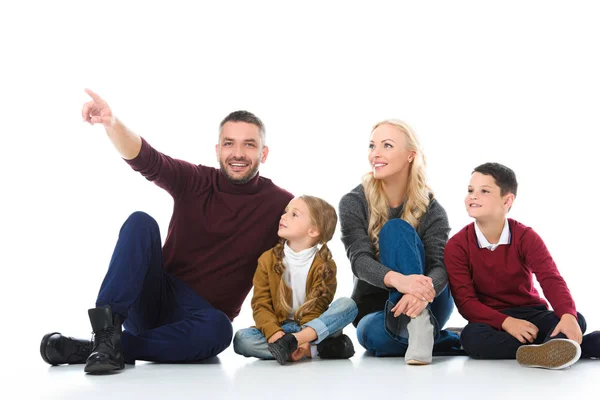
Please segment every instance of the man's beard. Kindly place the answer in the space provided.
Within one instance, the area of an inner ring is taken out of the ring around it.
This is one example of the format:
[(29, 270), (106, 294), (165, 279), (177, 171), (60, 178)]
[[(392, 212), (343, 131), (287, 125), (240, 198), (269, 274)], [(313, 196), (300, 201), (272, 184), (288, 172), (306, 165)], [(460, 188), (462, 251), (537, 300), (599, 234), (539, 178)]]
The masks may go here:
[[(258, 171), (260, 162), (252, 163), (245, 159), (231, 159), (225, 162), (219, 160), (220, 168), (223, 173), (230, 182), (237, 185), (245, 184), (255, 177)], [(249, 170), (247, 174), (239, 178), (235, 178), (229, 175), (227, 166), (229, 162), (243, 162), (252, 165), (251, 169)]]

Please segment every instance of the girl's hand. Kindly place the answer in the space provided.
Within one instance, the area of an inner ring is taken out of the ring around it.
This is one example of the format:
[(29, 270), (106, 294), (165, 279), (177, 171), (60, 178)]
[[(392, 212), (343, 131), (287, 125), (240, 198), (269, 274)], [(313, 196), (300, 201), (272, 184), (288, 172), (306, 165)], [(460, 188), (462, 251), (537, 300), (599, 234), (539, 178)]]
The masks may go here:
[(275, 333), (268, 339), (268, 343), (273, 343), (285, 335), (284, 331), (280, 330)]
[(558, 324), (550, 336), (553, 337), (559, 334), (559, 333), (563, 333), (568, 339), (573, 340), (580, 344), (582, 343), (582, 332), (576, 317), (570, 314), (563, 314)]
[(290, 358), (292, 362), (298, 361), (302, 359), (310, 357), (311, 353), (310, 348), (310, 343), (305, 343), (301, 345), (291, 354)]

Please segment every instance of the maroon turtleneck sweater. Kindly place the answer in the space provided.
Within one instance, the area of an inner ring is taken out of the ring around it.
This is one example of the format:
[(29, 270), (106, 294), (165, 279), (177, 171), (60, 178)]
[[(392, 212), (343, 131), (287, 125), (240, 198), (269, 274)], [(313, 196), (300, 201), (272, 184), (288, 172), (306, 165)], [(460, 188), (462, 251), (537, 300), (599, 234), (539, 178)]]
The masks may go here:
[(174, 208), (163, 249), (164, 269), (170, 274), (182, 280), (216, 308), (221, 310), (232, 320), (238, 315), (242, 304), (252, 286), (252, 280), (260, 254), (276, 245), (279, 218), (293, 195), (277, 186), (270, 180), (258, 175), (246, 184), (238, 185), (232, 184), (220, 170), (202, 165), (196, 165), (169, 157), (157, 151), (143, 139), (141, 150), (137, 157), (126, 161), (132, 168), (168, 192), (174, 198)]

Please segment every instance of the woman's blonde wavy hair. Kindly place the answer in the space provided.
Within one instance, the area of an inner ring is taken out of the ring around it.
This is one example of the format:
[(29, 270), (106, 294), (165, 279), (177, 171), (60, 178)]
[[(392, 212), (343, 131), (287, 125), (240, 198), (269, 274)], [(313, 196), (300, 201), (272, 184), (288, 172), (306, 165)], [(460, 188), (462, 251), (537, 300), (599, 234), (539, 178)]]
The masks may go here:
[[(334, 273), (331, 263), (332, 256), (327, 244), (332, 238), (334, 234), (337, 222), (337, 214), (335, 208), (324, 200), (313, 196), (303, 195), (299, 197), (307, 204), (312, 224), (316, 226), (320, 234), (317, 239), (317, 243), (322, 245), (318, 252), (323, 262), (316, 267), (315, 274), (320, 277), (320, 284), (312, 287), (307, 295), (305, 302), (299, 307), (295, 314), (295, 319), (299, 321), (305, 315), (315, 309), (317, 299), (329, 295), (330, 290), (325, 283), (331, 278)], [(278, 316), (285, 318), (292, 309), (290, 305), (292, 292), (291, 288), (287, 285), (284, 279), (285, 266), (283, 265), (285, 239), (281, 238), (273, 251), (276, 258), (275, 271), (281, 276), (277, 301), (281, 310), (283, 315)]]
[[(372, 129), (371, 133), (378, 127), (384, 124), (392, 125), (404, 133), (406, 141), (406, 150), (414, 152), (415, 156), (409, 166), (409, 171), (406, 195), (401, 218), (417, 229), (421, 217), (425, 214), (430, 202), (430, 197), (434, 194), (426, 182), (426, 159), (421, 146), (415, 133), (409, 125), (402, 121), (393, 119), (377, 122)], [(375, 247), (377, 255), (379, 255), (379, 233), (389, 218), (389, 205), (383, 189), (382, 181), (374, 177), (373, 171), (364, 175), (362, 183), (370, 212), (368, 229), (368, 233)]]

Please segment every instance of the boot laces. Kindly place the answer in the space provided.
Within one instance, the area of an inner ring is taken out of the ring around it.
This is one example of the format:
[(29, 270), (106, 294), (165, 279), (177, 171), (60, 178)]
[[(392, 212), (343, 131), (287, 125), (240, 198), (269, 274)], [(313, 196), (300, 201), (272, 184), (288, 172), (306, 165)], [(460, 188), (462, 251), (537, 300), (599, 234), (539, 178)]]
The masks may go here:
[(94, 332), (96, 345), (97, 344), (104, 343), (110, 346), (110, 347), (114, 347), (111, 339), (115, 332), (115, 328), (114, 326), (110, 326), (102, 329), (96, 332)]

